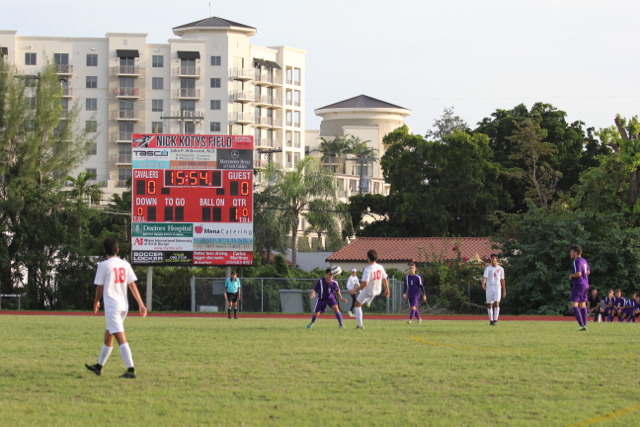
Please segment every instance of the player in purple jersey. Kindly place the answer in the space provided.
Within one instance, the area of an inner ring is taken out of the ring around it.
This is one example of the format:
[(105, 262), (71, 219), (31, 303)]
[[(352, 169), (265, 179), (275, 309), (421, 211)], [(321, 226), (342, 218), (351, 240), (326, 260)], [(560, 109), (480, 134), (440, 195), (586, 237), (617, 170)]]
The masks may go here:
[(640, 295), (636, 295), (636, 304), (633, 313), (633, 317), (634, 317), (633, 321), (636, 322), (636, 320), (639, 316), (640, 318)]
[(343, 322), (343, 318), (333, 292), (337, 292), (340, 301), (347, 303), (347, 300), (343, 298), (340, 292), (338, 284), (333, 278), (333, 274), (331, 272), (331, 268), (327, 268), (325, 272), (325, 277), (318, 280), (312, 291), (311, 296), (312, 300), (316, 295), (318, 296), (311, 322), (307, 325), (307, 329), (311, 329), (317, 318), (321, 313), (325, 312), (326, 307), (331, 307), (333, 310), (341, 328), (344, 329)]
[(416, 265), (412, 261), (409, 265), (409, 275), (406, 276), (403, 283), (403, 298), (408, 300), (411, 309), (409, 319), (407, 323), (410, 325), (414, 316), (418, 319), (418, 323), (423, 322), (419, 314), (418, 307), (421, 295), (423, 301), (427, 301), (426, 293), (421, 276), (416, 274)]
[(612, 322), (613, 318), (614, 304), (615, 299), (613, 290), (609, 288), (608, 295), (604, 301), (604, 308), (602, 311), (603, 320), (608, 322)]
[(590, 273), (590, 269), (588, 263), (582, 256), (582, 248), (578, 245), (573, 245), (570, 249), (570, 256), (573, 261), (573, 272), (569, 277), (572, 283), (571, 298), (571, 305), (574, 315), (578, 322), (579, 326), (578, 330), (583, 331), (587, 330), (588, 311), (586, 305), (588, 298), (588, 292), (589, 286), (588, 277)]
[(622, 295), (622, 291), (618, 288), (615, 293), (615, 297), (613, 301), (613, 306), (612, 317), (611, 321), (613, 321), (613, 317), (618, 317), (618, 322), (622, 322), (622, 318), (625, 304), (626, 304), (626, 299)]
[(637, 299), (637, 293), (633, 291), (631, 298), (626, 299), (625, 304), (623, 311), (623, 320), (626, 320), (627, 324), (633, 320), (635, 323), (634, 311), (637, 305), (636, 297)]

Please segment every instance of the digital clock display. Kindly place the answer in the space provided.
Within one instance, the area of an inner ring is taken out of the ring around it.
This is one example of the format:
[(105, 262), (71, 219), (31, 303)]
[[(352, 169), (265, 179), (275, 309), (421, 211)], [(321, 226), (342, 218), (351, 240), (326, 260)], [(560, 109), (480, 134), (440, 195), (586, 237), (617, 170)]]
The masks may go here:
[(251, 136), (149, 135), (134, 135), (132, 154), (132, 251), (134, 264), (173, 265), (249, 265), (253, 263), (253, 141)]

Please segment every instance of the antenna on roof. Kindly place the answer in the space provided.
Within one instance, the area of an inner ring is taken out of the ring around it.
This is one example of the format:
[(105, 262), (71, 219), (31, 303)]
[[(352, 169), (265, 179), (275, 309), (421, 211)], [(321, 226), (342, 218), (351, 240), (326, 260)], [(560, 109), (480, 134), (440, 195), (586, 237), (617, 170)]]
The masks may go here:
[(209, 13), (209, 19), (211, 16), (211, 2), (208, 3)]

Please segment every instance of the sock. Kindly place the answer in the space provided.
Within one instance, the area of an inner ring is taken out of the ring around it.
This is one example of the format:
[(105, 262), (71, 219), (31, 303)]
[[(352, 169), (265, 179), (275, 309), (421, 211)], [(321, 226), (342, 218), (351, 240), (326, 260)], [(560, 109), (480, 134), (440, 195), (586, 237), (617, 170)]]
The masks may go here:
[(132, 368), (135, 366), (134, 365), (130, 348), (128, 343), (127, 343), (120, 345), (120, 353), (123, 360), (127, 368)]
[(494, 321), (497, 321), (499, 316), (500, 309), (499, 305), (498, 307), (494, 307)]
[(315, 322), (317, 317), (316, 317), (315, 313), (313, 316), (312, 314), (312, 318), (311, 323), (314, 323)]
[(491, 308), (487, 308), (490, 321), (491, 321), (495, 320), (493, 318), (493, 309)]
[(409, 320), (412, 320), (414, 316), (414, 311), (416, 310), (412, 309), (411, 309), (409, 317)]
[(339, 311), (335, 313), (335, 315), (339, 322), (340, 326), (344, 325), (343, 324), (343, 317), (341, 312)]
[(100, 354), (98, 360), (98, 364), (102, 366), (104, 366), (108, 359), (113, 349), (113, 347), (108, 347), (104, 344), (101, 349)]
[(582, 322), (582, 314), (579, 308), (577, 307), (573, 307), (572, 310), (578, 322), (581, 327), (584, 327), (584, 325)]
[(235, 308), (233, 309), (234, 315), (234, 317), (237, 317), (237, 308)]
[(135, 372), (135, 368), (133, 367), (131, 367), (126, 370), (130, 373), (134, 373)]
[(608, 318), (608, 322), (612, 322), (613, 320), (613, 315), (611, 311), (610, 311), (607, 317)]
[(231, 315), (231, 308), (228, 308), (228, 316), (230, 319)]
[(416, 319), (421, 320), (421, 317), (417, 308), (415, 311), (415, 318), (418, 318)]
[(362, 326), (361, 327), (363, 326), (362, 320), (363, 322), (363, 317), (362, 308), (360, 307), (355, 307), (355, 313), (358, 326)]
[(588, 323), (588, 314), (589, 316), (588, 310), (585, 306), (584, 308), (581, 308), (582, 316), (584, 325), (586, 326)]

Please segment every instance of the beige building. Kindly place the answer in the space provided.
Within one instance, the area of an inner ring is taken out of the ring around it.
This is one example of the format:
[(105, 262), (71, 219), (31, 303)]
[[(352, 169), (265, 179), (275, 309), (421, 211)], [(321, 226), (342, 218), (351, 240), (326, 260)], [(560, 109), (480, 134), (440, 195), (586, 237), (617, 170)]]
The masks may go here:
[(256, 28), (217, 17), (213, 17), (172, 28), (176, 38), (164, 43), (147, 43), (147, 33), (107, 33), (104, 38), (83, 38), (19, 36), (16, 31), (0, 30), (0, 53), (23, 74), (35, 76), (48, 59), (55, 62), (64, 88), (63, 110), (78, 102), (81, 107), (81, 124), (96, 130), (96, 143), (86, 161), (79, 170), (69, 172), (73, 175), (85, 169), (97, 175), (97, 180), (105, 183), (104, 200), (108, 200), (113, 193), (123, 191), (126, 180), (131, 177), (131, 142), (133, 133), (165, 133), (254, 135), (256, 168), (270, 157), (287, 169), (304, 156), (305, 51), (285, 46), (264, 47), (252, 45), (249, 40), (257, 32)]
[[(306, 139), (310, 153), (320, 148), (321, 139), (330, 140), (337, 136), (351, 135), (367, 142), (367, 146), (376, 149), (377, 161), (366, 163), (359, 163), (354, 155), (348, 155), (333, 159), (325, 158), (325, 163), (337, 173), (342, 199), (361, 193), (359, 192), (387, 195), (389, 190), (388, 185), (384, 183), (379, 160), (385, 152), (386, 148), (382, 141), (384, 136), (401, 126), (405, 125), (404, 118), (410, 115), (411, 110), (364, 95), (356, 97), (322, 107), (315, 110), (316, 115), (323, 118), (319, 130), (306, 130)], [(315, 153), (319, 158), (321, 153)]]

